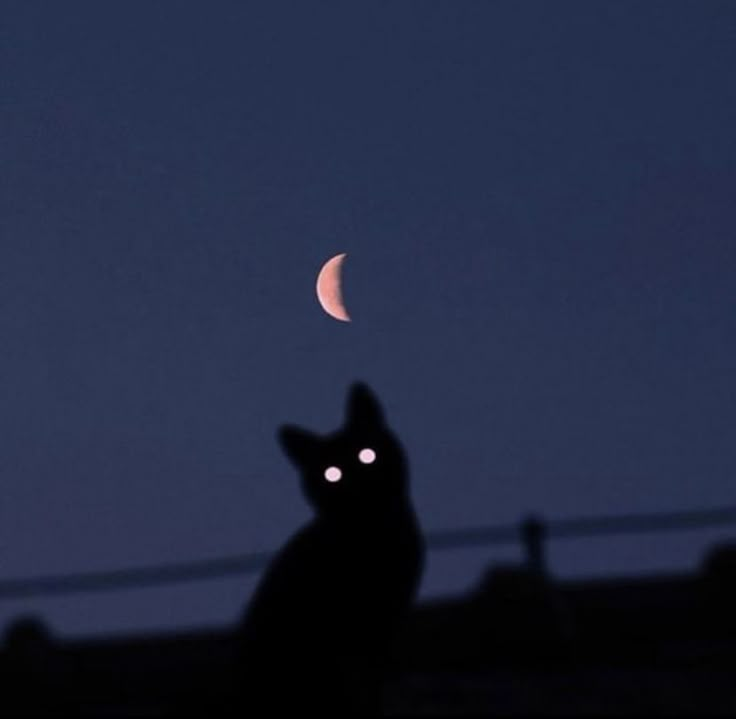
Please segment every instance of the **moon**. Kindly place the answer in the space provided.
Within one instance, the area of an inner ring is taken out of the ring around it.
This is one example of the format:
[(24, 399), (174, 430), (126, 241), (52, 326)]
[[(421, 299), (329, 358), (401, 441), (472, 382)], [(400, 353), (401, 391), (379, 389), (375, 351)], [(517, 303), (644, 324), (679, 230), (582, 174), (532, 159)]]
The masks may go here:
[(343, 302), (342, 289), (342, 266), (347, 255), (346, 253), (341, 253), (328, 260), (322, 267), (318, 275), (316, 286), (317, 298), (324, 311), (335, 319), (346, 322), (352, 321)]

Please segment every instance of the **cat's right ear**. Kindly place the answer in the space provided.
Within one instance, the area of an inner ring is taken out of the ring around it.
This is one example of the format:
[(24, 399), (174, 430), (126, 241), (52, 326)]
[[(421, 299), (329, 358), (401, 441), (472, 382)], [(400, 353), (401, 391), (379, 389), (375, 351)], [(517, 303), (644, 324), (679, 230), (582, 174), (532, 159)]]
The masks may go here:
[(278, 432), (278, 437), (281, 445), (287, 455), (295, 464), (300, 465), (308, 464), (310, 460), (314, 455), (319, 444), (319, 438), (315, 434), (308, 431), (292, 425), (283, 425)]

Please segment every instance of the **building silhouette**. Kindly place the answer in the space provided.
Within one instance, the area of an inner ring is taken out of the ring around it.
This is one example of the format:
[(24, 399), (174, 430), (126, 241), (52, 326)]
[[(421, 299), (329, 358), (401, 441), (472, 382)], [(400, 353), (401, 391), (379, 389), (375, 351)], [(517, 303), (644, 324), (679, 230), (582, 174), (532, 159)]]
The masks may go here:
[[(554, 537), (555, 526), (531, 517), (514, 530), (526, 548), (526, 561), (516, 565), (490, 565), (473, 590), (465, 595), (418, 603), (403, 630), (382, 701), (386, 715), (640, 716), (646, 714), (673, 716), (736, 716), (736, 543), (716, 546), (709, 551), (696, 572), (624, 579), (555, 580), (544, 565), (545, 537)], [(0, 716), (174, 716), (187, 710), (204, 710), (220, 691), (236, 650), (231, 629), (164, 635), (59, 642), (38, 619), (22, 616), (7, 629), (0, 659), (3, 692), (0, 698)], [(444, 534), (436, 544), (459, 542), (459, 538)], [(24, 589), (17, 583), (3, 587), (17, 593)], [(682, 514), (674, 524), (693, 520)], [(638, 520), (627, 518), (630, 532)]]

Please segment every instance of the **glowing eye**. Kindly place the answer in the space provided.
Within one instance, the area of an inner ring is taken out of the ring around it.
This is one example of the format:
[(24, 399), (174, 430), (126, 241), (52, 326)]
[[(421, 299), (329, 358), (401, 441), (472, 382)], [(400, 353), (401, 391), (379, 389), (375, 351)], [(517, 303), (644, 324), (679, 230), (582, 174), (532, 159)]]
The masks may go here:
[(342, 472), (339, 468), (335, 466), (331, 466), (326, 469), (324, 473), (325, 479), (330, 482), (336, 482), (340, 480), (342, 476)]
[(376, 458), (376, 454), (375, 451), (369, 448), (365, 448), (360, 451), (358, 456), (360, 461), (364, 464), (370, 464), (374, 462)]

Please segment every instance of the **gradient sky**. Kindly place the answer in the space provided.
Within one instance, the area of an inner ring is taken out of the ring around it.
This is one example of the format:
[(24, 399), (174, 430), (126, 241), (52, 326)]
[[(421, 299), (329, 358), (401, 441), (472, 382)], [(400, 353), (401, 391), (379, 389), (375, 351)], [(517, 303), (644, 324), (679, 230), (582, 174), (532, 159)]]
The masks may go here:
[[(411, 456), (416, 507), (426, 530), (513, 522), (530, 510), (557, 517), (713, 507), (734, 502), (736, 466), (736, 323), (736, 5), (730, 2), (275, 2), (37, 3), (2, 2), (0, 32), (0, 578), (123, 567), (274, 549), (309, 515), (294, 473), (275, 441), (275, 428), (285, 420), (328, 432), (341, 422), (347, 384), (358, 377), (374, 386)], [(239, 613), (253, 580), (232, 580), (0, 604), (0, 622), (22, 611), (40, 612), (61, 635), (227, 623)], [(563, 542), (550, 547), (550, 567), (561, 576), (694, 568), (707, 543), (729, 531)], [(518, 558), (513, 547), (431, 555), (424, 595), (470, 588), (487, 562)], [(332, 321), (317, 305), (313, 284), (323, 261), (347, 251), (343, 288), (353, 323)]]

